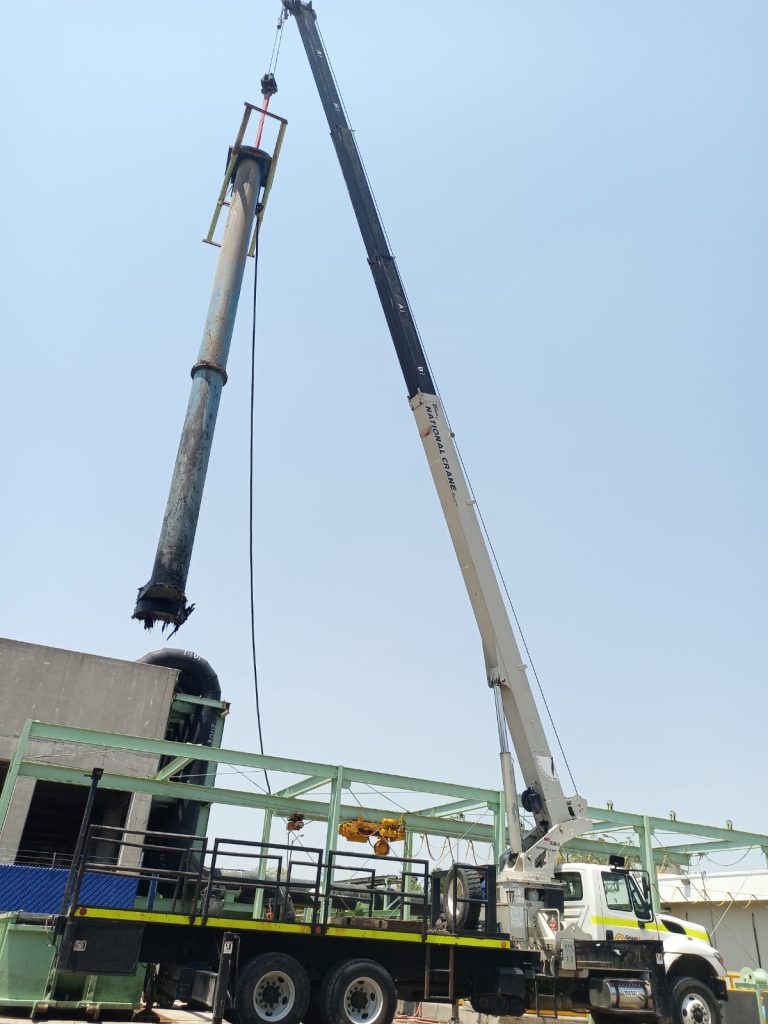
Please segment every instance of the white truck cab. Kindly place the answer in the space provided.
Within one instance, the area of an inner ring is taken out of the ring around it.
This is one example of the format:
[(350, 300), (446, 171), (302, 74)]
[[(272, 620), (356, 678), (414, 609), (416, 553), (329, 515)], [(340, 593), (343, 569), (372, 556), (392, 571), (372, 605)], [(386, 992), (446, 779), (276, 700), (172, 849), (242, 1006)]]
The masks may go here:
[(672, 985), (677, 1024), (721, 1024), (722, 1015), (720, 1003), (727, 998), (726, 980), (727, 974), (722, 956), (712, 945), (709, 934), (702, 926), (662, 913), (655, 913), (647, 896), (647, 885), (643, 874), (601, 864), (565, 863), (557, 867), (556, 876), (564, 885), (564, 926), (573, 925), (597, 940), (654, 940), (663, 942), (666, 971)]

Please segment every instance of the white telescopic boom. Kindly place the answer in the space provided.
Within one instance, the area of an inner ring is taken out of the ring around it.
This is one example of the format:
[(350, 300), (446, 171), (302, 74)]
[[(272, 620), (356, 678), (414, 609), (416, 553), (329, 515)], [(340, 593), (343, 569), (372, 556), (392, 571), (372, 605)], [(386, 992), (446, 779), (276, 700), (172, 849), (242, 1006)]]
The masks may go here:
[[(316, 16), (311, 4), (298, 0), (283, 0), (284, 9), (295, 17), (329, 126), (332, 138), (368, 256), (368, 260), (407, 387), (408, 394), (480, 632), (488, 683), (494, 690), (499, 726), (501, 759), (511, 852), (516, 855), (515, 869), (550, 875), (561, 843), (588, 830), (584, 801), (579, 797), (565, 799), (488, 549), (451, 433), (446, 422), (411, 310), (376, 207), (369, 183), (316, 24)], [(523, 806), (534, 815), (535, 827), (521, 840), (513, 771), (504, 724), (509, 731), (524, 781)]]

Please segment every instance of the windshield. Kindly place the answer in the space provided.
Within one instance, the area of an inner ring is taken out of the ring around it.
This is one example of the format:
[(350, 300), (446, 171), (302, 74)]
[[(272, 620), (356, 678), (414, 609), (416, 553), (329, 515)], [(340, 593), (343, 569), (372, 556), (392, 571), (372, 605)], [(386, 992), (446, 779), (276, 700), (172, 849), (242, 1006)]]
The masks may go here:
[(606, 901), (608, 908), (616, 911), (633, 912), (639, 920), (648, 921), (652, 919), (653, 915), (652, 910), (635, 877), (628, 872), (620, 871), (602, 872), (602, 878)]

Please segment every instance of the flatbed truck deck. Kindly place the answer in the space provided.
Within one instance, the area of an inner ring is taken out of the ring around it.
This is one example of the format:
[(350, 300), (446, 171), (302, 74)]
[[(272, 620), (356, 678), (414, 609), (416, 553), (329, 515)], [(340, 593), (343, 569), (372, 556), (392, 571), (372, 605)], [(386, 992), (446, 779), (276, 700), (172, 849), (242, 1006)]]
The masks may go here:
[[(146, 963), (148, 999), (170, 1006), (177, 999), (214, 1007), (214, 1013), (245, 1024), (320, 1022), (324, 1024), (391, 1024), (399, 1000), (456, 1003), (465, 998), (477, 1012), (519, 1016), (526, 1012), (591, 1012), (599, 1023), (614, 1018), (664, 1022), (670, 1015), (660, 942), (599, 942), (566, 935), (554, 948), (525, 947), (499, 930), (489, 905), (495, 898), (494, 884), (482, 901), (488, 910), (472, 932), (451, 932), (441, 911), (441, 875), (430, 875), (427, 861), (390, 857), (372, 869), (363, 867), (369, 855), (235, 840), (216, 840), (211, 847), (199, 838), (142, 833), (93, 826), (81, 860), (73, 866), (70, 903), (55, 925), (60, 943), (57, 970), (91, 974), (130, 974)], [(122, 877), (132, 889), (132, 905), (111, 906), (85, 902), (80, 896), (85, 878), (96, 874)], [(139, 867), (120, 868), (124, 846), (144, 848)], [(250, 858), (254, 870), (233, 870), (231, 856)], [(105, 842), (113, 845), (112, 864), (104, 863)], [(88, 851), (98, 849), (103, 856), (95, 859)]]

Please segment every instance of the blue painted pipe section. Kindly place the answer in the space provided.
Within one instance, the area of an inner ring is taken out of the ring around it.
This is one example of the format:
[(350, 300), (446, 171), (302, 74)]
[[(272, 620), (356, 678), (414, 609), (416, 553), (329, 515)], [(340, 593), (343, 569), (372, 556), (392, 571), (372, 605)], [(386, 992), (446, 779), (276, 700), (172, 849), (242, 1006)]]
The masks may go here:
[(195, 606), (188, 604), (185, 590), (222, 388), (226, 382), (226, 367), (253, 223), (259, 195), (269, 167), (269, 155), (243, 147), (237, 168), (230, 206), (197, 363), (192, 370), (193, 381), (151, 579), (140, 589), (133, 617), (142, 620), (148, 629), (156, 622), (182, 624)]

